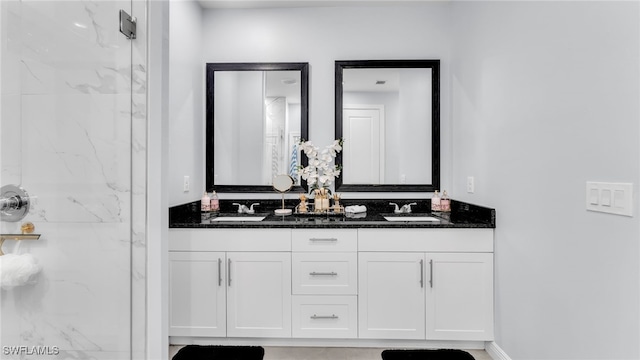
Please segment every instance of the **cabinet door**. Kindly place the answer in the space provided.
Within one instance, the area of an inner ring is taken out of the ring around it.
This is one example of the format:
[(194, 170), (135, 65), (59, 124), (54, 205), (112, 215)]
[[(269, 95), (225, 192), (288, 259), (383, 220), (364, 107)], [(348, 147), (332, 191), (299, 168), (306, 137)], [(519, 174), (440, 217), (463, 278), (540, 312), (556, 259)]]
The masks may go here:
[(359, 294), (358, 298), (359, 320), (359, 338), (396, 339), (425, 339), (425, 260), (424, 253), (383, 253), (361, 252), (359, 256)]
[(224, 337), (226, 333), (226, 293), (224, 279), (224, 272), (225, 254), (221, 252), (169, 252), (169, 278), (170, 297), (169, 301), (170, 311), (169, 319), (170, 325), (169, 336), (219, 336)]
[(227, 313), (227, 336), (232, 337), (291, 337), (291, 252), (228, 252), (227, 257), (228, 274), (227, 279), (228, 304)]
[(487, 253), (427, 253), (428, 268), (427, 273), (428, 278), (427, 285), (427, 340), (493, 340), (493, 254)]

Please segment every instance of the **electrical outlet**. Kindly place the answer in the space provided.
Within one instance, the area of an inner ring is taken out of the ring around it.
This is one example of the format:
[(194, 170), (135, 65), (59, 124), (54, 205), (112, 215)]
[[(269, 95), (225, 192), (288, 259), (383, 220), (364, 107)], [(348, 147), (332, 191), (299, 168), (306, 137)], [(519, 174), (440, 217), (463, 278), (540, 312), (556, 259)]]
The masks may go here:
[(470, 193), (474, 193), (475, 189), (475, 184), (474, 177), (472, 176), (468, 176), (467, 179), (467, 192)]
[(190, 180), (189, 176), (184, 176), (183, 183), (183, 192), (189, 192), (190, 190)]
[(404, 174), (403, 173), (400, 177), (400, 183), (402, 184), (406, 184), (406, 175)]

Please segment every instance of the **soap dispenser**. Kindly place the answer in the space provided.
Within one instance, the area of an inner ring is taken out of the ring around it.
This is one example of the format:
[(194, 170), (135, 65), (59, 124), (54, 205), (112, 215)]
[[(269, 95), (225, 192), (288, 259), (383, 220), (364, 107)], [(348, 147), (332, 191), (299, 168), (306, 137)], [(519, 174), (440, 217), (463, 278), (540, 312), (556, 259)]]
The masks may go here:
[(438, 189), (436, 190), (431, 200), (431, 210), (434, 211), (441, 211), (441, 200)]
[(210, 197), (208, 195), (206, 191), (205, 191), (201, 199), (201, 210), (202, 212), (206, 212), (210, 211), (211, 207), (210, 201)]
[(206, 221), (210, 219), (210, 199), (206, 191), (205, 191), (201, 199), (201, 221)]
[(213, 191), (210, 198), (210, 211), (216, 213), (218, 213), (220, 209), (219, 204), (219, 199), (217, 194), (216, 191)]
[(451, 210), (451, 201), (449, 198), (446, 190), (444, 190), (442, 196), (440, 200), (440, 203), (441, 211), (446, 212), (450, 212)]

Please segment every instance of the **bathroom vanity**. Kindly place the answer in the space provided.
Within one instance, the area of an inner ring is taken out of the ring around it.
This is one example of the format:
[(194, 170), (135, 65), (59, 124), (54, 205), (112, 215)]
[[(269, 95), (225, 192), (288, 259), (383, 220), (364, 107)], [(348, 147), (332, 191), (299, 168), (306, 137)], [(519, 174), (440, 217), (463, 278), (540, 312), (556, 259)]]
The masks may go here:
[[(255, 343), (299, 344), (306, 339), (313, 344), (356, 346), (375, 340), (376, 345), (386, 342), (427, 346), (431, 342), (453, 346), (493, 340), (493, 236), (495, 225), (495, 210), (453, 201), (451, 213), (429, 213), (429, 200), (419, 200), (413, 214), (402, 214), (407, 221), (387, 221), (384, 217), (389, 201), (377, 202), (368, 200), (368, 212), (359, 218), (276, 216), (266, 212), (252, 215), (265, 217), (260, 221), (238, 221), (239, 214), (221, 214), (217, 221), (201, 221), (197, 203), (171, 208), (169, 237), (170, 325), (171, 344), (204, 343), (241, 343), (248, 338)], [(411, 221), (410, 217), (435, 217), (437, 221)], [(226, 215), (233, 215), (234, 221), (219, 221)]]

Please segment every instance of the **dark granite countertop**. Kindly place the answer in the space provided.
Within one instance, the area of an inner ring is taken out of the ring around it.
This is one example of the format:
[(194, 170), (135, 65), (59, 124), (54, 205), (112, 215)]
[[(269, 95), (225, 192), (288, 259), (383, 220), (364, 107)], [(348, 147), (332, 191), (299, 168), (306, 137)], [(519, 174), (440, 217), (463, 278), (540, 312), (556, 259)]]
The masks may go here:
[[(344, 206), (355, 205), (363, 205), (367, 206), (367, 212), (353, 216), (335, 215), (295, 214), (285, 216), (275, 215), (273, 210), (281, 206), (281, 200), (220, 200), (221, 212), (213, 217), (245, 217), (266, 216), (263, 221), (220, 221), (202, 220), (200, 210), (200, 200), (169, 208), (169, 228), (176, 228), (495, 228), (496, 217), (495, 209), (480, 206), (454, 200), (451, 201), (451, 212), (431, 212), (431, 203), (429, 199), (412, 200), (408, 199), (367, 200), (346, 199), (341, 202)], [(420, 221), (416, 222), (392, 221), (385, 220), (383, 216), (400, 216), (405, 217), (426, 216), (437, 217), (440, 221)], [(239, 214), (232, 203), (239, 203), (249, 205), (256, 202), (261, 204), (256, 209), (256, 213), (251, 215)], [(417, 203), (410, 214), (394, 214), (390, 202), (396, 203), (400, 206), (413, 202)], [(285, 201), (285, 208), (293, 209), (299, 201), (293, 199)]]

